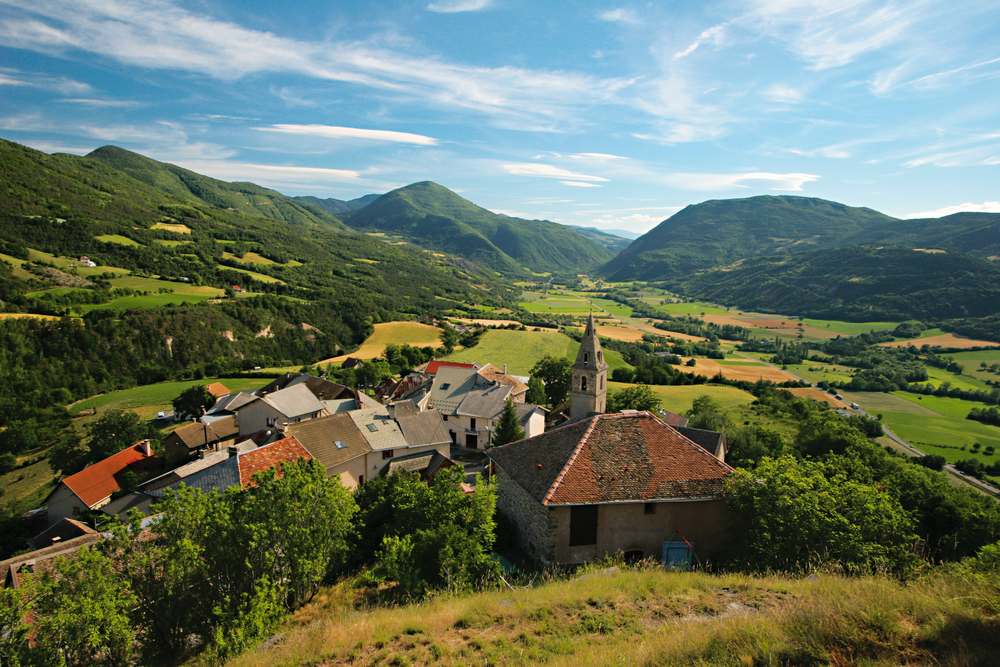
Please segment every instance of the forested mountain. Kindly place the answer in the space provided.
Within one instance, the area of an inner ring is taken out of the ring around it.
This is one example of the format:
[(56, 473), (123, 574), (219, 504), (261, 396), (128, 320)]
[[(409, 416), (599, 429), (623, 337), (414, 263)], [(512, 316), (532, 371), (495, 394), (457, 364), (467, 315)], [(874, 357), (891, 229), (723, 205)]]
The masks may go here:
[(409, 185), (386, 194), (344, 219), (347, 224), (358, 229), (382, 231), (400, 235), (426, 247), (452, 253), (500, 272), (511, 274), (524, 273), (528, 270), (574, 273), (590, 270), (608, 260), (613, 255), (606, 247), (576, 232), (574, 228), (547, 221), (520, 219), (497, 214), (478, 206), (436, 183), (426, 181)]
[(899, 246), (853, 246), (742, 260), (727, 268), (706, 270), (676, 282), (676, 286), (686, 294), (719, 303), (737, 305), (743, 308), (805, 315), (821, 318), (867, 321), (919, 319), (929, 321), (958, 318), (978, 318), (996, 313), (1000, 302), (1000, 266), (993, 262), (961, 253), (941, 251), (927, 252)]
[(326, 212), (338, 217), (348, 215), (360, 209), (378, 199), (382, 195), (376, 194), (369, 194), (350, 200), (342, 200), (334, 198), (320, 198), (312, 196), (299, 196), (292, 199), (307, 207), (318, 207)]
[(610, 279), (678, 280), (700, 269), (724, 266), (741, 259), (874, 243), (887, 243), (968, 252), (984, 258), (1000, 253), (1000, 214), (960, 214), (932, 220), (899, 220), (867, 208), (858, 208), (820, 199), (791, 196), (759, 196), (740, 199), (714, 200), (686, 207), (634, 242), (601, 270)]
[(207, 204), (215, 208), (228, 209), (244, 214), (297, 224), (309, 222), (319, 222), (341, 226), (335, 216), (326, 211), (309, 208), (276, 191), (246, 182), (226, 182), (199, 174), (172, 164), (160, 162), (139, 154), (114, 146), (104, 146), (88, 154), (86, 158), (104, 163), (135, 178), (176, 199), (194, 204)]
[(634, 237), (630, 238), (624, 237), (615, 232), (600, 229), (592, 227), (580, 227), (572, 226), (573, 231), (599, 243), (611, 252), (616, 254), (628, 247)]

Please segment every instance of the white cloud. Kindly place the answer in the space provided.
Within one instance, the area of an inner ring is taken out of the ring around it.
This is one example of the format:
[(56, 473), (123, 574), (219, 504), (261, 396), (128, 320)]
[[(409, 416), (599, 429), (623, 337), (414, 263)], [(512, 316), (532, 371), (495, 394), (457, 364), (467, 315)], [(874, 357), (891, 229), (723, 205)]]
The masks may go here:
[(438, 140), (429, 136), (405, 132), (356, 128), (349, 127), (313, 124), (277, 124), (266, 127), (255, 127), (257, 131), (326, 138), (327, 139), (354, 139), (422, 145), (435, 145)]
[(579, 153), (571, 154), (568, 157), (576, 160), (601, 163), (612, 162), (623, 160), (627, 160), (628, 158), (622, 156), (611, 154), (596, 152), (583, 152)]
[(91, 93), (93, 89), (89, 84), (64, 77), (56, 77), (20, 71), (12, 68), (6, 68), (0, 67), (0, 86), (15, 86), (49, 90), (67, 95), (79, 95)]
[(667, 174), (663, 179), (669, 184), (677, 188), (696, 190), (724, 190), (748, 188), (754, 185), (764, 185), (774, 191), (790, 191), (795, 192), (802, 191), (804, 185), (819, 179), (819, 175), (804, 173), (744, 172), (740, 173), (699, 173), (692, 172)]
[(1000, 213), (1000, 201), (988, 201), (979, 203), (966, 203), (947, 206), (932, 210), (908, 213), (902, 217), (906, 218), (938, 218), (960, 212), (981, 212)]
[(288, 38), (195, 13), (166, 0), (151, 2), (123, 0), (116, 2), (52, 0), (11, 12), (0, 20), (0, 45), (58, 55), (77, 50), (92, 53), (132, 66), (188, 72), (228, 81), (259, 73), (285, 73), (364, 86), (407, 99), (418, 99), (430, 105), (471, 110), (486, 114), (513, 129), (564, 129), (577, 110), (597, 104), (619, 103), (618, 93), (633, 83), (630, 79), (602, 78), (576, 72), (530, 69), (511, 66), (490, 67), (462, 65), (427, 56), (416, 56), (367, 43), (306, 41)]
[(692, 43), (685, 48), (673, 54), (673, 60), (678, 60), (683, 59), (691, 55), (703, 45), (707, 44), (711, 44), (717, 47), (721, 45), (725, 37), (725, 26), (721, 24), (709, 28), (701, 32)]
[(85, 155), (95, 150), (98, 146), (94, 145), (90, 146), (78, 146), (65, 144), (53, 141), (27, 139), (20, 142), (32, 148), (48, 153), (68, 153), (78, 155)]
[(763, 94), (765, 98), (773, 102), (788, 104), (793, 104), (802, 101), (804, 95), (801, 90), (784, 84), (773, 84), (764, 90)]
[(565, 181), (596, 183), (607, 182), (609, 179), (603, 177), (575, 172), (552, 165), (541, 163), (510, 163), (502, 165), (503, 170), (512, 175), (550, 178)]
[(602, 186), (589, 182), (576, 181), (568, 180), (560, 180), (559, 182), (564, 185), (572, 187), (581, 188), (597, 188)]
[(811, 69), (824, 70), (846, 65), (862, 55), (882, 49), (899, 41), (925, 9), (924, 3), (902, 0), (887, 2), (875, 0), (757, 0), (748, 15), (742, 17), (747, 25), (771, 37), (785, 42), (794, 53), (806, 62)]
[(248, 181), (284, 192), (307, 191), (321, 192), (346, 182), (357, 182), (362, 176), (357, 170), (289, 165), (280, 165), (238, 162), (239, 161), (191, 159), (175, 161), (178, 165), (196, 172), (227, 181)]
[(601, 21), (613, 23), (634, 24), (640, 23), (639, 17), (634, 10), (627, 8), (620, 7), (603, 11), (598, 13), (598, 17)]
[(98, 98), (64, 98), (59, 100), (59, 102), (97, 108), (134, 108), (141, 104), (137, 102), (128, 100), (121, 100)]
[(1000, 64), (1000, 57), (990, 59), (921, 76), (909, 81), (905, 85), (921, 88), (936, 88), (956, 81), (968, 82), (972, 81), (996, 78), (1000, 77), (1000, 67), (992, 67)]
[(429, 3), (425, 8), (429, 11), (437, 13), (455, 13), (480, 11), (489, 7), (493, 4), (493, 0), (437, 0), (439, 1)]

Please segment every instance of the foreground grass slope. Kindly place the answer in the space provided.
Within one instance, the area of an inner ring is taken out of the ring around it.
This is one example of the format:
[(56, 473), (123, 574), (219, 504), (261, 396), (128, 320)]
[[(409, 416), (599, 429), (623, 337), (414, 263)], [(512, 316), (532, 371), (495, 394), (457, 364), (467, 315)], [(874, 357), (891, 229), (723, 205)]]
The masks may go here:
[(829, 576), (794, 579), (609, 568), (532, 588), (442, 598), (411, 606), (367, 610), (354, 608), (355, 592), (344, 584), (324, 591), (314, 602), (301, 610), (271, 642), (232, 661), (233, 666), (360, 664), (477, 664), (628, 665), (907, 664), (987, 665), (1000, 649), (1000, 621), (990, 612), (983, 592), (957, 578), (938, 575), (906, 585), (881, 577), (853, 579)]

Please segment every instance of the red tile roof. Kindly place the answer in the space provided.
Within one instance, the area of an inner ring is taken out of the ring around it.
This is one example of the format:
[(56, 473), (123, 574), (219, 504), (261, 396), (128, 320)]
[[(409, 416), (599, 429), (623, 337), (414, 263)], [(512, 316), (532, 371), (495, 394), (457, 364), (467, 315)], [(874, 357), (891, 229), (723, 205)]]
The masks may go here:
[(564, 426), (534, 437), (494, 449), (490, 453), (491, 458), (522, 487), (543, 504), (552, 505), (616, 502), (638, 502), (661, 499), (713, 497), (721, 494), (723, 480), (733, 469), (648, 412), (600, 415)]
[(432, 360), (427, 365), (425, 372), (430, 375), (435, 375), (441, 367), (451, 367), (471, 369), (476, 368), (476, 364), (439, 360)]
[(687, 417), (664, 409), (660, 414), (660, 419), (672, 427), (686, 426), (688, 421)]
[(227, 395), (231, 393), (230, 389), (223, 384), (218, 382), (214, 382), (205, 386), (205, 388), (209, 394), (215, 398), (219, 398)]
[(290, 436), (242, 454), (238, 458), (240, 485), (245, 489), (253, 484), (253, 477), (258, 473), (275, 468), (280, 476), (281, 473), (280, 466), (285, 463), (301, 459), (309, 460), (313, 458), (310, 454), (295, 437)]
[(128, 467), (153, 456), (151, 448), (146, 454), (148, 441), (140, 441), (125, 449), (85, 468), (79, 472), (65, 478), (61, 481), (90, 508), (120, 490), (118, 483), (114, 476)]

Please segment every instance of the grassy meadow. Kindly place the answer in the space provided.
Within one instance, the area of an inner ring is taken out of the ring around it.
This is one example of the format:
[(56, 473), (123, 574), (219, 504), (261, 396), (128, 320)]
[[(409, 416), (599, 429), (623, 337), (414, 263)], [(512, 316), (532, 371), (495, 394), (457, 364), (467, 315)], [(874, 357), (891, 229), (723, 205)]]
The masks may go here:
[(531, 313), (583, 316), (593, 311), (595, 316), (629, 317), (632, 313), (631, 308), (609, 299), (594, 296), (593, 294), (568, 290), (553, 290), (546, 294), (539, 292), (525, 292), (524, 297), (519, 305)]
[[(456, 352), (444, 358), (449, 360), (484, 364), (489, 362), (501, 367), (506, 364), (510, 373), (521, 375), (528, 375), (532, 367), (541, 359), (546, 356), (575, 359), (579, 344), (571, 338), (559, 332), (545, 331), (487, 330), (482, 336), (478, 345)], [(613, 350), (605, 350), (605, 357), (611, 371), (616, 368), (630, 368), (619, 353)]]
[(441, 343), (440, 336), (443, 330), (434, 326), (412, 321), (395, 321), (375, 324), (373, 333), (353, 352), (319, 362), (322, 365), (333, 363), (340, 363), (349, 357), (360, 359), (373, 359), (381, 356), (389, 345), (402, 345), (406, 344), (416, 347), (439, 347)]
[(574, 577), (534, 586), (456, 596), (444, 595), (423, 603), (389, 608), (358, 608), (356, 593), (347, 582), (325, 590), (287, 622), (275, 640), (230, 661), (231, 667), (319, 664), (398, 665), (427, 664), (456, 665), (546, 664), (576, 667), (614, 665), (709, 665), (986, 664), (997, 647), (995, 620), (982, 610), (984, 595), (959, 578), (933, 574), (908, 584), (882, 577), (847, 578), (829, 575), (799, 578), (671, 572), (660, 569), (588, 568)]
[[(704, 395), (710, 396), (720, 404), (726, 412), (735, 414), (738, 408), (749, 405), (754, 399), (753, 395), (741, 389), (726, 385), (702, 384), (700, 385), (648, 385), (655, 395), (660, 398), (662, 407), (667, 410), (680, 414), (684, 413), (691, 409), (695, 399)], [(608, 384), (609, 392), (619, 391), (634, 385), (630, 383), (612, 382)]]

